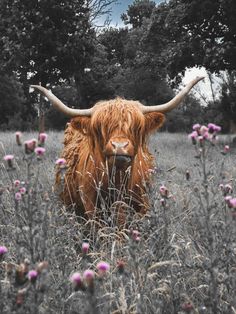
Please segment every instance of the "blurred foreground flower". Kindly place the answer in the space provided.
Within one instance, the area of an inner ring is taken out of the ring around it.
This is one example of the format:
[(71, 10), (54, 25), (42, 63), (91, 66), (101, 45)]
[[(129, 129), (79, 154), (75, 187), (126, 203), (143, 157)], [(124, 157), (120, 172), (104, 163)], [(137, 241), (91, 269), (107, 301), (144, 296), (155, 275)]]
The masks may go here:
[(0, 257), (1, 257), (6, 254), (8, 250), (7, 249), (5, 246), (0, 246)]

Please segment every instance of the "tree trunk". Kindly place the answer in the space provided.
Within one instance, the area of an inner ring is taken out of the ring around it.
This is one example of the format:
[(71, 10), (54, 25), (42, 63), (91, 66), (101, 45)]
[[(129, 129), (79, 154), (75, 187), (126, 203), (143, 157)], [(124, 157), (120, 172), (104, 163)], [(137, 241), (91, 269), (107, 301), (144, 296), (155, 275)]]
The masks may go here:
[(230, 127), (230, 134), (236, 134), (236, 122), (231, 119), (230, 119), (229, 123)]
[(39, 134), (45, 132), (45, 115), (44, 100), (42, 95), (40, 93), (39, 108)]
[(74, 76), (75, 84), (77, 92), (77, 101), (76, 108), (83, 109), (89, 108), (88, 107), (88, 105), (87, 100), (85, 96), (85, 93), (83, 87), (83, 77), (84, 73), (80, 72), (76, 72), (78, 73)]

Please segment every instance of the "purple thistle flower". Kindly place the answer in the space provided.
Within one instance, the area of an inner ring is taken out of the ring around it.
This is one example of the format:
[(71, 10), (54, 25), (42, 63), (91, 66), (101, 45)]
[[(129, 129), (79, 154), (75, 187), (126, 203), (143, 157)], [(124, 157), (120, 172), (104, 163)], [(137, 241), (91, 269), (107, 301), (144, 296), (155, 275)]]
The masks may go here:
[(18, 187), (20, 184), (20, 180), (14, 180), (14, 182), (13, 183), (15, 187)]
[(55, 165), (64, 166), (66, 165), (66, 160), (64, 158), (61, 158), (57, 159), (55, 163), (57, 164)]
[(36, 139), (32, 139), (24, 142), (25, 149), (25, 153), (28, 154), (32, 153), (34, 150), (36, 146), (37, 142), (37, 140)]
[(72, 275), (70, 278), (71, 282), (77, 284), (81, 284), (82, 282), (82, 277), (80, 273), (77, 272), (73, 274)]
[(38, 276), (38, 272), (35, 270), (30, 270), (27, 275), (28, 279), (32, 282), (34, 283), (36, 280)]
[(109, 271), (110, 267), (110, 265), (106, 262), (102, 261), (97, 264), (97, 268), (99, 272), (100, 275), (103, 275)]
[(42, 157), (44, 154), (46, 150), (44, 149), (46, 148), (40, 147), (36, 147), (34, 151), (38, 157)]
[(225, 145), (224, 148), (224, 152), (225, 154), (229, 152), (230, 148), (229, 145)]
[(4, 158), (5, 161), (10, 161), (8, 160), (12, 161), (14, 159), (14, 155), (12, 155), (8, 154), (10, 155), (5, 155)]
[(21, 187), (19, 191), (21, 194), (25, 194), (26, 192), (26, 188), (25, 187)]
[(160, 196), (167, 197), (168, 197), (168, 193), (169, 193), (168, 189), (163, 185), (161, 185), (159, 189), (160, 194), (162, 195)]
[(17, 201), (21, 200), (22, 196), (23, 195), (19, 192), (16, 192), (15, 195), (15, 200)]
[(93, 280), (94, 278), (94, 271), (93, 271), (89, 269), (88, 269), (84, 271), (83, 276), (84, 280), (87, 282), (89, 282)]
[(235, 210), (236, 206), (236, 198), (233, 198), (229, 199), (229, 201), (227, 203), (230, 208), (234, 208)]
[(204, 125), (202, 125), (199, 131), (199, 132), (202, 136), (206, 133), (208, 132), (208, 128)]
[(5, 155), (3, 159), (7, 162), (9, 168), (12, 168), (13, 167), (13, 163), (14, 155), (8, 154), (10, 155)]
[(201, 127), (201, 125), (197, 123), (198, 124), (194, 124), (192, 128), (195, 132), (196, 131), (200, 129)]
[(8, 251), (8, 249), (4, 246), (0, 246), (0, 257), (7, 253)]
[(195, 145), (196, 145), (197, 141), (196, 143), (196, 140), (198, 136), (198, 132), (196, 131), (194, 131), (188, 135), (188, 138), (192, 140), (192, 144)]
[(87, 254), (89, 249), (89, 243), (87, 242), (83, 242), (82, 245), (82, 252), (85, 254)]
[(43, 144), (44, 144), (47, 139), (48, 135), (45, 133), (40, 133), (38, 138), (40, 143)]
[(81, 274), (77, 272), (71, 275), (73, 276), (70, 277), (70, 281), (73, 283), (75, 291), (78, 291), (79, 289), (84, 290), (84, 286)]

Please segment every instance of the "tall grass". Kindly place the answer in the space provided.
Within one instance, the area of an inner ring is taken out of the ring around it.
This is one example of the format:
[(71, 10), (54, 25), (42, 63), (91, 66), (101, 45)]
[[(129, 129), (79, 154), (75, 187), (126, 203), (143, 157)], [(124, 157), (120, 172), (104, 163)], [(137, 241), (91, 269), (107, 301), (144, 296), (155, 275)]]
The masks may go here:
[[(156, 159), (156, 167), (150, 195), (151, 207), (147, 216), (130, 222), (126, 229), (120, 230), (111, 221), (97, 228), (98, 222), (76, 217), (74, 213), (66, 210), (54, 192), (54, 182), (55, 160), (59, 157), (62, 147), (63, 133), (50, 132), (45, 146), (46, 150), (45, 156), (38, 158), (32, 155), (25, 155), (24, 148), (16, 145), (14, 133), (0, 133), (0, 158), (1, 162), (0, 175), (0, 246), (5, 246), (8, 251), (0, 256), (0, 307), (3, 313), (184, 313), (236, 313), (235, 288), (236, 250), (235, 211), (225, 200), (225, 196), (236, 197), (235, 188), (236, 167), (235, 162), (235, 150), (222, 155), (228, 137), (220, 137), (216, 145), (206, 142), (206, 156), (198, 143), (194, 147), (186, 135), (161, 133), (151, 138), (150, 147)], [(21, 187), (25, 187), (26, 192), (18, 202), (14, 196), (20, 188), (13, 183), (18, 179)], [(9, 168), (3, 158), (7, 154), (14, 154), (14, 168)], [(106, 261), (110, 266), (109, 271), (100, 272), (97, 268), (98, 261)], [(81, 280), (70, 279), (74, 272), (79, 272), (83, 276)], [(23, 134), (24, 140), (37, 137), (37, 134)], [(87, 240), (89, 244), (88, 252), (83, 251), (82, 245)], [(37, 270), (36, 278), (31, 276), (30, 270)], [(232, 186), (232, 191), (227, 191), (226, 185)], [(90, 273), (83, 273), (87, 269), (91, 269)], [(165, 191), (160, 190), (161, 185)], [(109, 210), (107, 205), (104, 210)]]

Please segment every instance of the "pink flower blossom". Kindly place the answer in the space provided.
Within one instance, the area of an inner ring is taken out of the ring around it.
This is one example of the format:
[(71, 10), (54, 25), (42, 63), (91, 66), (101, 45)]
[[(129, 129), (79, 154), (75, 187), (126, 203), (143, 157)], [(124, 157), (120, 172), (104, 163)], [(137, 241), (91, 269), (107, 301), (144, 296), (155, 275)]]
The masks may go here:
[(195, 145), (196, 145), (197, 141), (196, 141), (198, 136), (198, 132), (196, 131), (194, 131), (188, 135), (188, 138), (192, 140), (192, 144)]
[(12, 155), (8, 154), (10, 155), (5, 155), (4, 158), (5, 161), (12, 161), (14, 159), (14, 155)]
[(27, 275), (28, 279), (32, 282), (35, 282), (38, 276), (38, 272), (35, 270), (30, 270)]
[(20, 180), (14, 180), (14, 182), (13, 182), (15, 187), (18, 187), (20, 184)]
[(33, 152), (36, 146), (37, 142), (37, 141), (36, 139), (32, 139), (24, 142), (25, 149), (25, 153), (28, 154)]
[(70, 278), (70, 279), (74, 286), (75, 291), (78, 291), (79, 289), (84, 290), (84, 286), (81, 274), (77, 272), (73, 274), (72, 275)]
[(21, 187), (19, 191), (21, 194), (25, 194), (26, 192), (26, 188), (25, 187)]
[(160, 196), (167, 197), (168, 197), (168, 193), (169, 193), (168, 189), (163, 185), (161, 185), (159, 189), (160, 194), (162, 195)]
[(20, 192), (16, 192), (15, 195), (15, 200), (17, 201), (21, 200), (22, 196)]
[(188, 135), (190, 139), (196, 138), (195, 139), (198, 137), (198, 133), (195, 131), (194, 131)]
[(41, 142), (45, 142), (48, 136), (46, 133), (40, 133), (39, 136), (39, 141)]
[(225, 154), (229, 152), (230, 148), (229, 145), (225, 145), (224, 148), (224, 152)]
[(0, 256), (2, 256), (7, 253), (8, 249), (4, 246), (0, 246)]
[(46, 148), (40, 147), (36, 147), (34, 151), (38, 157), (39, 157), (43, 156), (46, 150), (44, 149)]
[(221, 127), (215, 124), (211, 123), (208, 124), (209, 133), (216, 133), (221, 131)]
[(228, 205), (231, 209), (232, 208), (236, 208), (236, 198), (231, 198), (230, 200), (229, 198)]
[(89, 243), (87, 242), (83, 242), (82, 245), (82, 252), (85, 254), (87, 254), (89, 249)]
[(72, 275), (70, 278), (70, 279), (72, 283), (81, 284), (82, 282), (82, 277), (80, 273), (77, 272), (73, 274)]
[(229, 195), (224, 198), (226, 202), (227, 202), (232, 199), (232, 196)]
[(89, 282), (93, 281), (95, 273), (94, 275), (94, 271), (93, 271), (89, 269), (88, 269), (84, 271), (83, 276), (84, 279), (87, 283), (91, 283)]
[(100, 275), (104, 275), (105, 274), (109, 271), (110, 267), (110, 265), (106, 262), (102, 261), (97, 264), (97, 268), (98, 270)]
[(60, 158), (58, 159), (57, 159), (55, 163), (57, 164), (55, 165), (64, 166), (66, 164), (66, 160), (64, 158)]
[(48, 135), (45, 133), (40, 133), (38, 137), (39, 142), (39, 146), (44, 146), (45, 142), (47, 139)]
[(208, 128), (204, 125), (203, 124), (200, 128), (199, 132), (203, 137), (204, 135), (204, 134), (208, 132)]
[(197, 123), (198, 124), (194, 124), (192, 128), (193, 128), (194, 131), (196, 131), (200, 129), (201, 125)]

